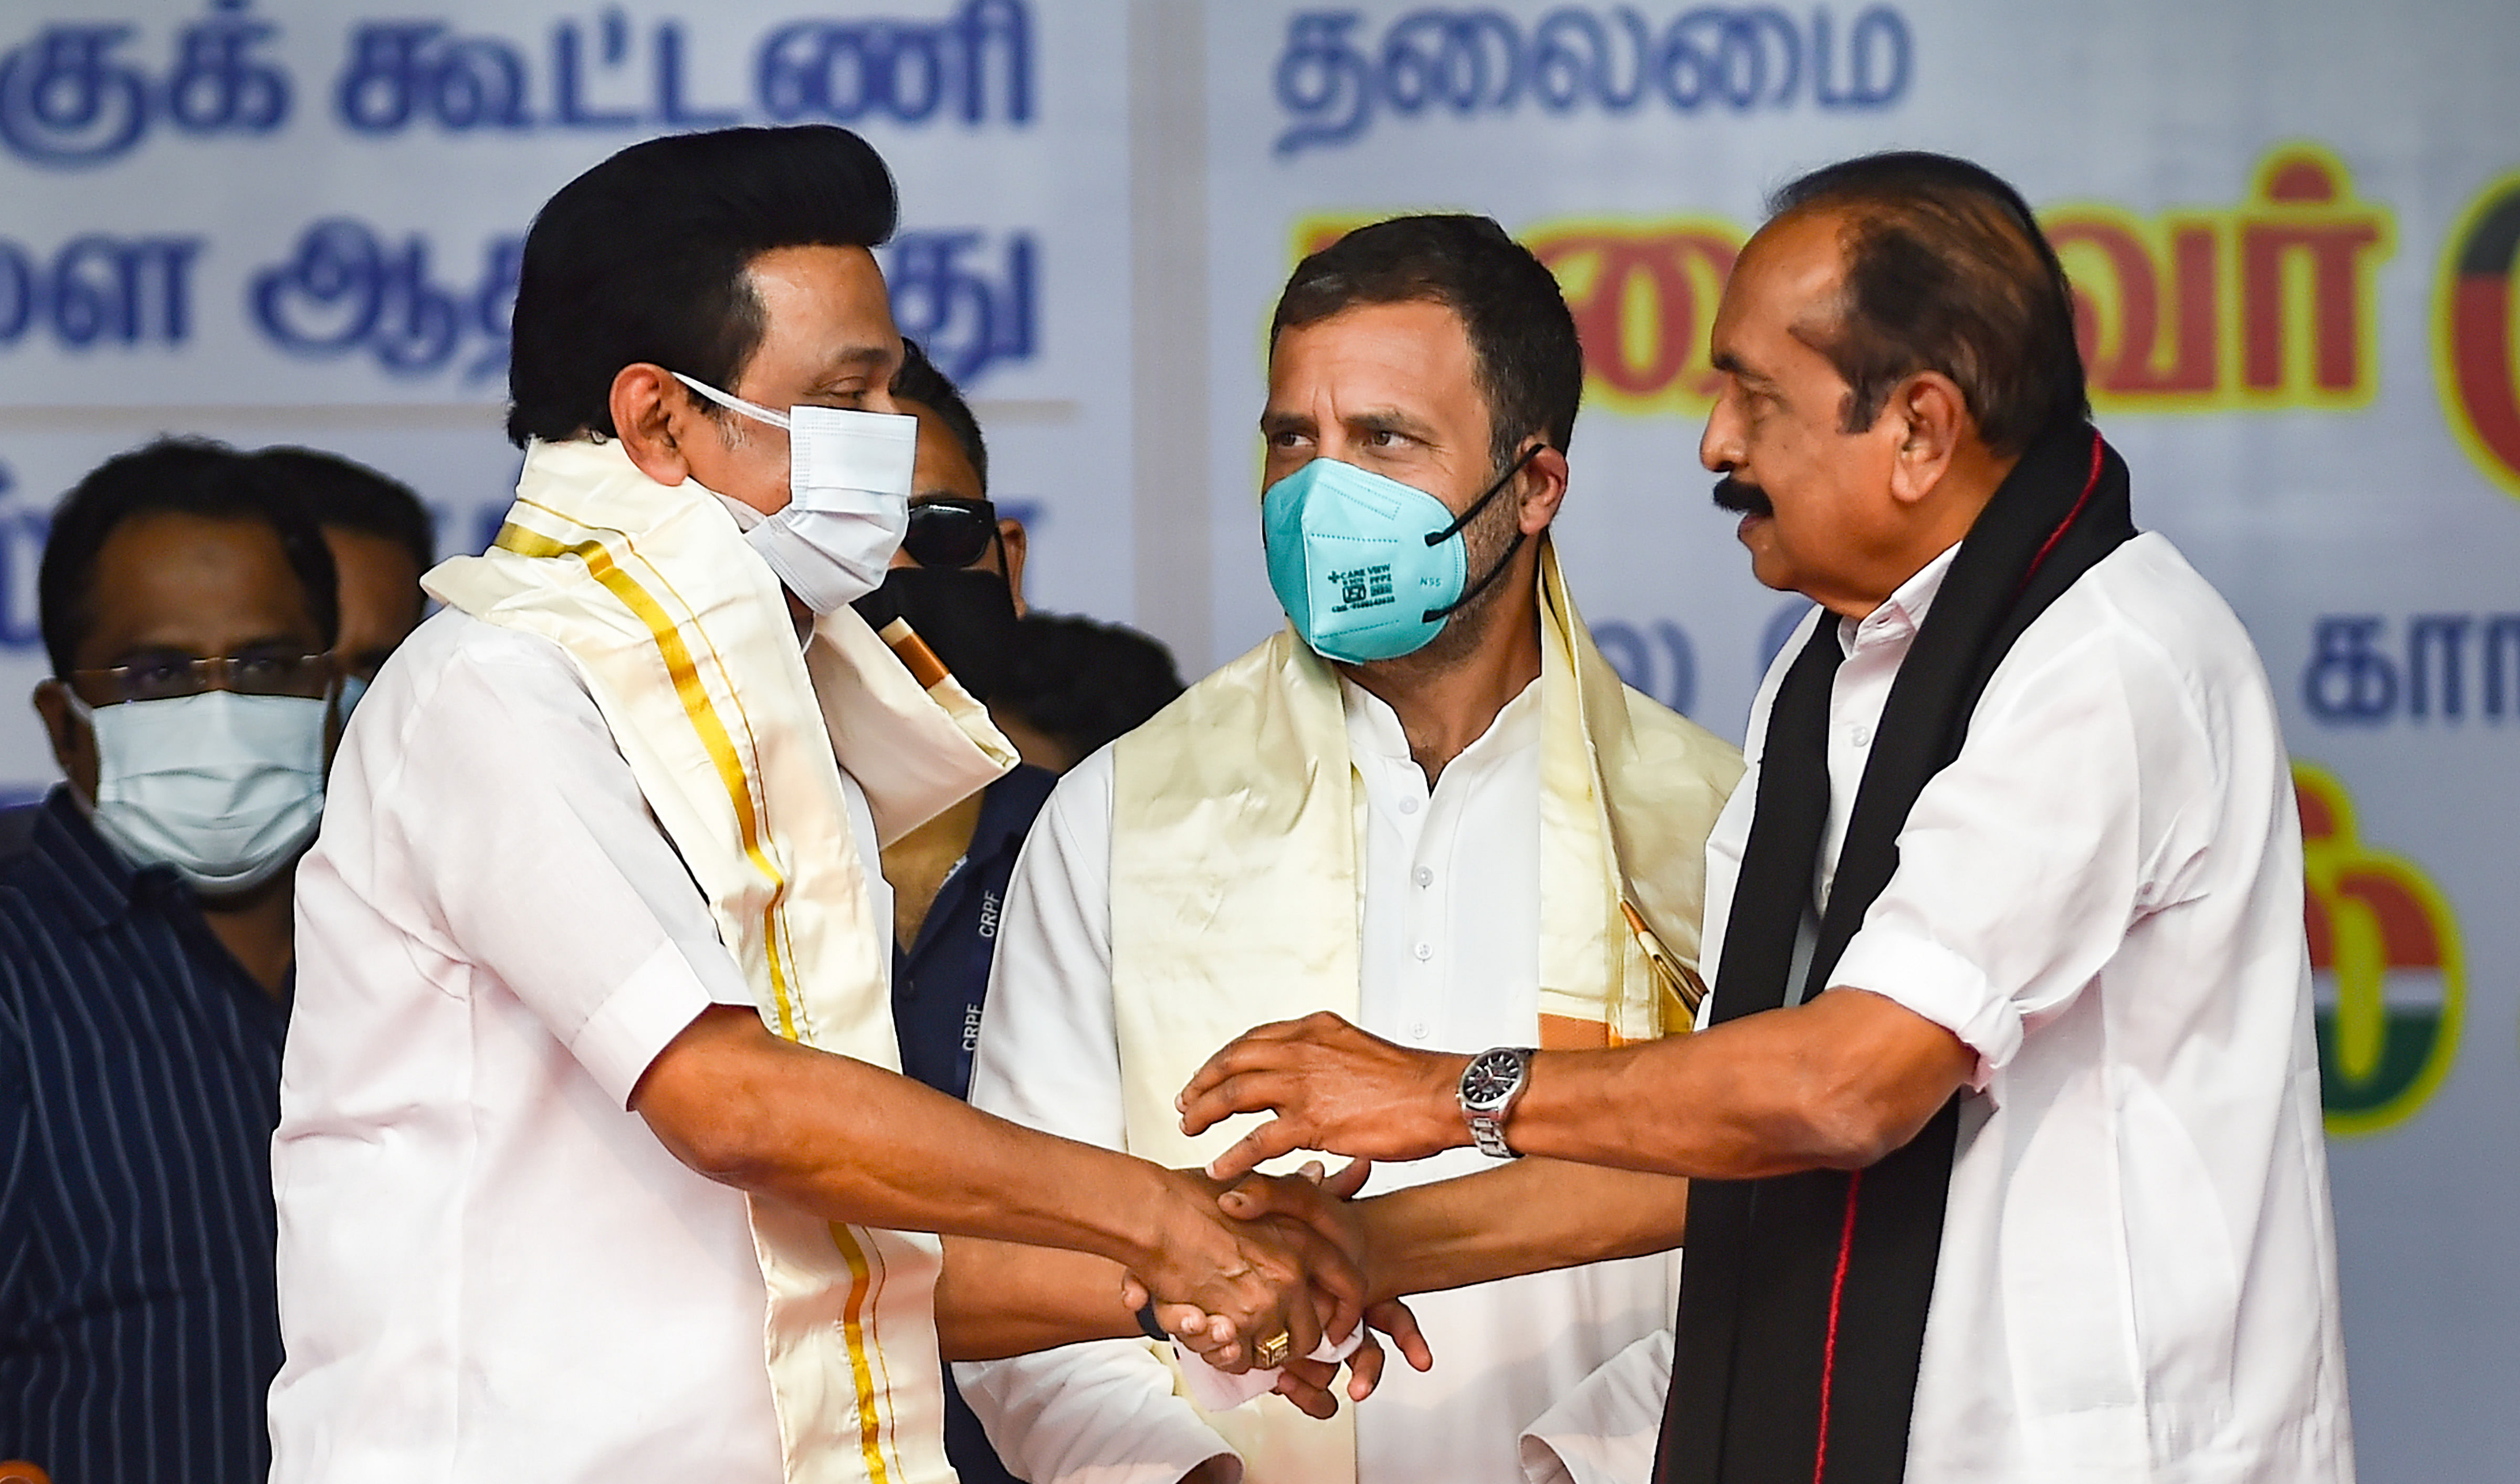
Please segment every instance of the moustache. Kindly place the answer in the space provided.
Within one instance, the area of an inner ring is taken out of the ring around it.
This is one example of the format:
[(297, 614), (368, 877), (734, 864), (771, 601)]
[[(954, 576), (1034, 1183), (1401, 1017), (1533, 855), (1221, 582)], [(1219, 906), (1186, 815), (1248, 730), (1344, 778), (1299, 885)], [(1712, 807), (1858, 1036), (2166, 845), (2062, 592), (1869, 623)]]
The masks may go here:
[(1737, 514), (1774, 517), (1773, 503), (1764, 489), (1735, 475), (1727, 475), (1718, 482), (1712, 493), (1713, 503), (1721, 509)]

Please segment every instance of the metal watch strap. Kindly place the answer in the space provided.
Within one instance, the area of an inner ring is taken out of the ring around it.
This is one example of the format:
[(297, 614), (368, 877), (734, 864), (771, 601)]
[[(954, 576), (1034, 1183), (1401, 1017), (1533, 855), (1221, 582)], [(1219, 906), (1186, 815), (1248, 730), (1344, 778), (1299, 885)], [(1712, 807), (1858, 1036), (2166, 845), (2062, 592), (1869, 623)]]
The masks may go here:
[[(1477, 1055), (1465, 1068), (1456, 1097), (1474, 1146), (1486, 1156), (1497, 1158), (1521, 1158), (1505, 1137), (1504, 1124), (1527, 1088), (1534, 1048), (1499, 1047)], [(1469, 1084), (1482, 1063), (1501, 1055), (1513, 1057), (1516, 1067), (1515, 1081), (1501, 1102), (1492, 1107), (1473, 1106)]]
[(1474, 1145), (1482, 1154), (1496, 1158), (1520, 1158), (1520, 1152), (1513, 1149), (1505, 1138), (1501, 1120), (1497, 1115), (1481, 1112), (1465, 1112), (1464, 1116)]

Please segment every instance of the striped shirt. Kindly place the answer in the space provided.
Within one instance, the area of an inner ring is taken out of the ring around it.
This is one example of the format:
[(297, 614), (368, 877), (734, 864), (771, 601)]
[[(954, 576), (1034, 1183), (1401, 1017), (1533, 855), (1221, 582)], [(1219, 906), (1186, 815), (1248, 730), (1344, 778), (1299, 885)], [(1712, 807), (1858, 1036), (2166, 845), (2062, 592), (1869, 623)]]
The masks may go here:
[(132, 870), (96, 832), (65, 787), (40, 804), (0, 813), (0, 1457), (35, 1462), (59, 1484), (262, 1481), (269, 1467), (264, 1396), (281, 1360), (273, 1271), (275, 1237), (269, 1161), (287, 1012), (217, 942), (171, 870)]

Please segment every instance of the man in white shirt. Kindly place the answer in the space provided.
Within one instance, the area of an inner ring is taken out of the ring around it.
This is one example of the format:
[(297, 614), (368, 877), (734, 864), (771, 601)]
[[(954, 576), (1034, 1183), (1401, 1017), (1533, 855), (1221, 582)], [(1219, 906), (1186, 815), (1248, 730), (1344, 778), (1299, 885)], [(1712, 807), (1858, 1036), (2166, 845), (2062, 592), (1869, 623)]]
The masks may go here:
[[(271, 1394), (276, 1480), (944, 1482), (931, 1288), (938, 1232), (1074, 1249), (1040, 1255), (980, 1243), (983, 1279), (946, 1283), (971, 1354), (1005, 1353), (983, 1320), (1001, 1308), (1049, 1337), (1138, 1331), (1121, 1298), (1122, 1265), (1160, 1296), (1229, 1320), (1243, 1344), (1286, 1329), (1313, 1345), (1315, 1301), (1297, 1275), (1325, 1249), (1225, 1218), (1199, 1181), (996, 1120), (897, 1075), (885, 979), (890, 894), (873, 869), (885, 799), (986, 778), (1012, 758), (942, 670), (913, 679), (916, 638), (879, 640), (846, 607), (875, 584), (903, 529), (909, 464), (886, 388), (903, 353), (871, 247), (892, 231), (896, 196), (882, 161), (846, 130), (807, 128), (671, 136), (632, 147), (562, 190), (528, 234), (515, 322), (510, 433), (529, 450), (518, 499), (493, 552), (437, 568), (430, 587), (449, 602), (384, 668), (341, 744), (325, 833), (300, 870), (299, 965), (274, 1152), (285, 1365)], [(742, 406), (737, 417), (692, 395), (696, 385)]]
[[(1403, 217), (1361, 229), (1299, 266), (1279, 304), (1272, 338), (1263, 525), (1269, 570), (1290, 626), (1066, 776), (1029, 840), (1009, 896), (972, 1086), (973, 1102), (1020, 1122), (1171, 1163), (1204, 1160), (1232, 1138), (1184, 1141), (1171, 1101), (1190, 1071), (1233, 1036), (1273, 1017), (1333, 1008), (1411, 1047), (1613, 1046), (1686, 1025), (1674, 999), (1693, 966), (1704, 834), (1737, 772), (1732, 749), (1619, 683), (1575, 617), (1546, 533), (1561, 502), (1583, 367), (1571, 317), (1549, 271), (1485, 217)], [(966, 1394), (1013, 1470), (1042, 1484), (1062, 1480), (1522, 1484), (1518, 1435), (1592, 1370), (1668, 1324), (1682, 1209), (1679, 1182), (1533, 1166), (1492, 1193), (1514, 1219), (1486, 1222), (1529, 1257), (1466, 1251), (1444, 1180), (1489, 1163), (1468, 1150), (1379, 1171), (1373, 1265), (1378, 1294), (1454, 1286), (1542, 1266), (1589, 1264), (1433, 1296), (1417, 1305), (1436, 1366), (1385, 1377), (1371, 1402), (1328, 1425), (1289, 1416), (1280, 1398), (1210, 1397), (1144, 1343), (1099, 1343), (957, 1370)]]
[[(2298, 824), (2272, 696), (2240, 622), (2162, 537), (2134, 532), (2125, 468), (2090, 426), (2064, 275), (2017, 193), (1975, 165), (1939, 156), (1888, 154), (1825, 168), (1786, 188), (1727, 284), (1711, 345), (1725, 383), (1700, 448), (1761, 580), (1821, 605), (1776, 661), (1751, 714), (1752, 770), (1710, 840), (1707, 956), (1718, 967), (1701, 1033), (1648, 1048), (1538, 1057), (1504, 1131), (1530, 1153), (1693, 1176), (1688, 1269), (1656, 1474), (1661, 1481), (2349, 1481), (2353, 1471), (2303, 926)], [(1279, 1117), (1215, 1166), (1227, 1171), (1290, 1146), (1406, 1158), (1461, 1142), (1448, 1094), (1461, 1060), (1401, 1053), (1340, 1025), (1273, 1026), (1218, 1056), (1185, 1097), (1187, 1126), (1269, 1106)]]

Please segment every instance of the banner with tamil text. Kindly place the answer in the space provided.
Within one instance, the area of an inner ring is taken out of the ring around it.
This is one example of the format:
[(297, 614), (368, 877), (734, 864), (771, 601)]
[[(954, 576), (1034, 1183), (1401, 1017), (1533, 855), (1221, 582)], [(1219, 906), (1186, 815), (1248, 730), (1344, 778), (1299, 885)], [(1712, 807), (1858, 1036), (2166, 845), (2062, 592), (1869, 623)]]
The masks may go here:
[(1737, 740), (1757, 678), (1805, 605), (1755, 585), (1696, 452), (1712, 389), (1707, 332), (1724, 278), (1774, 188), (1815, 164), (1882, 148), (1933, 148), (1974, 157), (2014, 181), (2038, 207), (2076, 284), (2097, 417), (2133, 466), (2138, 523), (2167, 532), (2250, 625), (2282, 702), (2308, 837), (2310, 915), (2356, 1412), (2367, 1480), (2481, 1480), (2511, 1475), (2520, 1438), (2507, 1381), (2520, 1372), (2520, 1288), (2500, 1256), (2520, 1210), (2509, 1151), (2520, 1093), (2520, 929), (2507, 912), (2520, 823), (2520, 9), (2498, 3), (2197, 5), (2161, 0), (2064, 8), (1989, 0), (1836, 0), (1785, 5), (1610, 0), (1239, 4), (1208, 7), (1214, 510), (1217, 650), (1230, 653), (1279, 621), (1257, 554), (1257, 433), (1269, 307), (1297, 256), (1358, 222), (1410, 208), (1493, 214), (1558, 273), (1584, 334), (1589, 378), (1559, 533), (1571, 581), (1605, 652), (1634, 684)]
[[(1258, 556), (1256, 494), (1267, 313), (1295, 258), (1355, 223), (1404, 209), (1492, 213), (1559, 274), (1585, 336), (1589, 377), (1559, 537), (1603, 651), (1642, 689), (1735, 738), (1761, 669), (1803, 605), (1754, 584), (1695, 452), (1712, 385), (1705, 337), (1725, 276), (1776, 185), (1826, 159), (1895, 146), (1967, 153), (2015, 180), (2038, 207), (2074, 276), (2098, 418), (2134, 467), (2138, 520), (2172, 537), (2251, 626), (2281, 700), (2299, 787), (2357, 1419), (2366, 1479), (2500, 1479), (2520, 1453), (2520, 1290), (2498, 1258), (2520, 1208), (2507, 1151), (2520, 1110), (2520, 930), (2503, 911), (2520, 819), (2520, 9), (2503, 0), (2215, 6), (2145, 0), (2066, 9), (2012, 0), (1823, 0), (1732, 5), (1657, 0), (22, 0), (0, 15), (0, 690), (23, 694), (43, 672), (33, 581), (51, 506), (85, 469), (161, 430), (333, 447), (410, 480), (436, 508), (445, 551), (478, 549), (518, 465), (500, 432), (508, 308), (530, 214), (566, 178), (642, 136), (733, 123), (839, 122), (866, 133), (901, 179), (904, 230), (882, 252), (898, 317), (972, 393), (991, 437), (997, 496), (1034, 524), (1032, 599), (1186, 636), (1189, 672), (1238, 652), (1279, 621)], [(1148, 337), (1194, 343), (1207, 375), (1161, 404), (1201, 408), (1197, 428), (1142, 419)], [(1206, 536), (1195, 614), (1160, 610), (1137, 553), (1169, 550), (1172, 520)], [(30, 712), (0, 705), (0, 792), (26, 797), (55, 775)], [(1185, 491), (1133, 489), (1131, 450), (1188, 440), (1205, 450), (1206, 477)], [(1148, 18), (1192, 17), (1192, 53), (1149, 45)], [(1192, 177), (1196, 209), (1139, 219)], [(1148, 174), (1149, 140), (1201, 165)]]
[[(1053, 607), (1126, 607), (1131, 571), (1125, 490), (1053, 487), (1129, 438), (1125, 15), (1117, 5), (1045, 6), (1034, 0), (899, 0), (836, 7), (814, 0), (710, 0), (710, 4), (357, 0), (27, 0), (0, 11), (0, 691), (22, 694), (42, 674), (33, 575), (50, 507), (86, 468), (161, 430), (217, 436), (248, 446), (301, 440), (367, 460), (414, 484), (435, 509), (444, 551), (478, 551), (510, 496), (520, 457), (502, 437), (509, 314), (524, 232), (540, 203), (576, 173), (643, 136), (734, 124), (838, 123), (860, 130), (885, 154), (902, 187), (902, 231), (881, 252), (899, 321), (989, 413), (996, 497), (1041, 531), (1032, 592)], [(40, 732), (24, 707), (0, 707), (0, 790), (22, 795), (53, 774)]]

